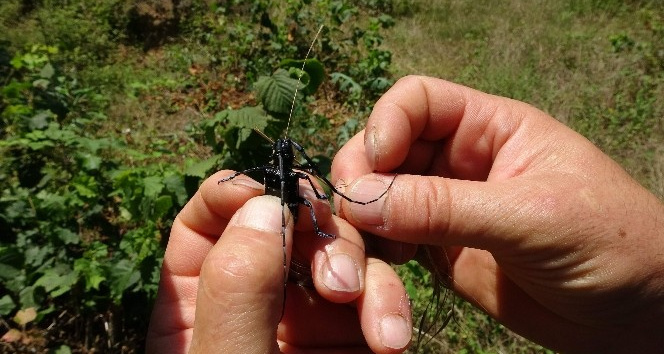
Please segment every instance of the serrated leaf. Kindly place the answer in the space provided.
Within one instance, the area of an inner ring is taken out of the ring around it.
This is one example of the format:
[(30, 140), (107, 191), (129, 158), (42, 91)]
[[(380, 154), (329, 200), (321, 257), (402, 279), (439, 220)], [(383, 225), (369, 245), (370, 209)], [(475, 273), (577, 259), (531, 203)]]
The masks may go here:
[(55, 270), (47, 272), (35, 282), (34, 286), (40, 286), (44, 287), (45, 291), (54, 297), (59, 296), (71, 290), (71, 287), (77, 282), (77, 277), (75, 272), (68, 272), (65, 274), (58, 274)]
[[(82, 275), (85, 281), (85, 287), (87, 292), (91, 289), (99, 290), (99, 285), (106, 279), (100, 267), (98, 262), (89, 260), (91, 259), (79, 258), (74, 263), (74, 270)], [(87, 256), (93, 256), (91, 255), (86, 255)]]
[(218, 165), (219, 160), (220, 156), (216, 155), (212, 157), (205, 160), (199, 161), (187, 167), (185, 171), (185, 175), (197, 177), (201, 178), (205, 178), (207, 176), (207, 172), (211, 169)]
[(292, 105), (293, 98), (295, 94), (296, 88), (302, 88), (305, 86), (295, 79), (291, 78), (287, 71), (279, 68), (274, 74), (268, 77), (264, 76), (259, 78), (256, 84), (256, 89), (260, 100), (264, 108), (269, 112), (281, 114), (285, 114), (289, 113)]
[(349, 93), (352, 99), (357, 99), (361, 96), (362, 90), (362, 86), (359, 84), (349, 76), (339, 72), (334, 73), (330, 74), (331, 82), (338, 85), (340, 90), (344, 91)]
[(58, 237), (63, 243), (68, 244), (77, 244), (80, 242), (80, 238), (78, 234), (75, 233), (68, 229), (62, 228), (57, 228), (56, 233)]
[(75, 188), (77, 192), (81, 197), (92, 198), (97, 196), (95, 191), (89, 188), (88, 186), (81, 183), (75, 182), (71, 182), (71, 185)]
[(24, 326), (33, 321), (37, 318), (37, 313), (36, 308), (32, 307), (30, 307), (23, 310), (19, 310), (16, 314), (13, 319), (14, 322), (21, 326)]
[(227, 122), (227, 130), (224, 135), (224, 139), (229, 146), (239, 151), (241, 145), (250, 137), (253, 129), (264, 130), (272, 119), (259, 107), (245, 107), (238, 110), (232, 110), (228, 111)]
[(238, 128), (263, 130), (268, 125), (269, 117), (264, 110), (259, 107), (244, 107), (237, 110), (229, 110), (226, 118), (228, 128)]
[(162, 177), (158, 176), (150, 176), (143, 179), (144, 195), (148, 197), (155, 197), (160, 194), (164, 186), (162, 182)]

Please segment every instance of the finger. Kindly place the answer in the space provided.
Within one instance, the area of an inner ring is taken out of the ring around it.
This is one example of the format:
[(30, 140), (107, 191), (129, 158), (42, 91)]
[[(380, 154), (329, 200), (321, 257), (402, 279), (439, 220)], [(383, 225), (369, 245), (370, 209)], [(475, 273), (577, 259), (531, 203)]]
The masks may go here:
[(282, 208), (279, 198), (268, 196), (250, 199), (233, 217), (219, 240), (207, 256), (201, 270), (199, 288), (196, 304), (196, 313), (191, 352), (200, 353), (226, 353), (230, 352), (259, 353), (278, 352), (276, 329), (282, 312), (284, 276), (282, 238), (282, 215), (285, 215), (287, 250), (290, 246), (293, 228), (290, 213)]
[[(529, 181), (526, 177), (514, 183), (493, 183), (457, 180), (430, 176), (399, 175), (383, 197), (373, 203), (363, 205), (342, 201), (341, 206), (344, 215), (351, 224), (368, 232), (394, 240), (411, 243), (444, 246), (457, 245), (496, 251), (507, 249), (523, 239), (527, 233), (518, 230), (543, 229), (556, 220), (548, 220), (553, 208), (560, 209), (557, 200), (564, 197), (537, 184), (537, 180)], [(354, 200), (368, 200), (386, 191), (394, 176), (371, 174), (360, 178), (346, 188), (346, 194)]]
[[(199, 273), (205, 257), (212, 248), (231, 217), (239, 207), (252, 197), (263, 193), (263, 186), (245, 176), (239, 176), (235, 179), (226, 183), (218, 184), (218, 180), (229, 175), (231, 171), (220, 171), (204, 181), (198, 191), (185, 206), (175, 219), (171, 231), (162, 267), (159, 291), (152, 313), (147, 344), (147, 352), (157, 353), (180, 349), (185, 352), (191, 340)], [(174, 313), (173, 308), (178, 309), (179, 313)]]
[(364, 245), (362, 238), (355, 228), (342, 219), (335, 217), (325, 226), (324, 231), (334, 236), (334, 238), (323, 238), (312, 232), (298, 234), (294, 244), (293, 255), (302, 263), (311, 264), (311, 271), (317, 292), (326, 300), (337, 303), (346, 303), (356, 299), (364, 291), (364, 282), (366, 271)]
[(314, 348), (371, 348), (371, 352), (380, 353), (400, 353), (408, 346), (412, 333), (412, 325), (410, 305), (403, 285), (394, 270), (387, 264), (377, 259), (369, 258), (366, 262), (366, 289), (358, 299), (355, 306), (334, 304), (323, 299), (315, 291), (289, 283), (285, 315), (279, 326), (279, 340), (289, 345), (281, 348), (298, 348), (302, 350)]
[(222, 178), (230, 175), (233, 171), (219, 171), (204, 181), (197, 192), (178, 215), (174, 223), (164, 261), (170, 271), (178, 275), (193, 274), (197, 275), (207, 252), (212, 247), (230, 219), (239, 208), (250, 198), (263, 194), (263, 186), (246, 176), (241, 175), (227, 182), (217, 183)]
[(376, 353), (402, 353), (408, 346), (412, 336), (412, 318), (409, 299), (402, 283), (398, 276), (390, 266), (382, 261), (374, 258), (368, 258), (367, 263), (367, 279), (366, 290), (358, 302), (358, 310), (363, 331), (369, 347)]
[[(495, 152), (516, 129), (522, 120), (522, 115), (512, 113), (517, 102), (484, 93), (439, 79), (414, 76), (409, 76), (399, 80), (376, 104), (368, 121), (365, 136), (366, 157), (375, 171), (392, 171), (403, 164), (416, 141), (421, 140), (430, 142), (446, 140), (446, 161), (457, 178), (478, 180), (486, 178)], [(428, 160), (432, 159), (431, 151), (425, 149)]]
[(365, 233), (363, 238), (365, 242), (367, 250), (366, 253), (372, 256), (380, 259), (390, 264), (401, 265), (415, 258), (418, 249), (418, 245), (410, 243), (396, 241), (366, 233)]
[(362, 333), (355, 306), (351, 304), (339, 304), (328, 301), (320, 296), (316, 290), (288, 282), (287, 286), (286, 309), (278, 329), (278, 340), (283, 343), (287, 343), (292, 346), (303, 349), (320, 348), (345, 348), (362, 346), (366, 348), (366, 342)]
[(321, 199), (317, 197), (316, 193), (321, 196), (329, 197), (325, 195), (320, 185), (316, 180), (312, 178), (316, 192), (307, 181), (300, 180), (299, 185), (299, 195), (311, 203), (312, 208), (309, 208), (303, 204), (300, 204), (298, 214), (298, 219), (294, 229), (300, 231), (310, 231), (314, 230), (314, 218), (316, 219), (316, 223), (319, 228), (323, 228), (332, 218), (332, 212), (329, 201), (328, 199)]

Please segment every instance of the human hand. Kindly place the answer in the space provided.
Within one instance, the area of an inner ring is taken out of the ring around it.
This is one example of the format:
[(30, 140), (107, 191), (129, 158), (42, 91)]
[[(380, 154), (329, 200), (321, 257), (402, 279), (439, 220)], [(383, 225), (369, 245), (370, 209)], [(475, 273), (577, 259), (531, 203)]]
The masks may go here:
[(397, 172), (398, 176), (383, 202), (360, 206), (340, 200), (339, 212), (355, 227), (386, 238), (383, 246), (397, 259), (407, 259), (415, 255), (416, 245), (429, 245), (447, 252), (449, 263), (443, 261), (436, 266), (449, 275), (454, 290), (518, 333), (550, 348), (568, 352), (660, 352), (664, 346), (664, 209), (661, 202), (634, 181), (614, 162), (587, 140), (544, 113), (524, 103), (490, 95), (434, 78), (408, 77), (399, 81), (377, 102), (365, 129), (349, 141), (336, 155), (332, 167), (332, 179), (350, 198), (361, 200), (384, 190), (393, 177), (371, 172)]
[[(401, 353), (412, 337), (410, 307), (403, 285), (390, 266), (377, 259), (366, 258), (362, 239), (357, 231), (342, 219), (332, 216), (328, 204), (311, 197), (319, 223), (324, 230), (335, 235), (335, 239), (322, 239), (313, 232), (307, 210), (301, 209), (295, 233), (290, 212), (285, 208), (287, 224), (285, 236), (287, 258), (296, 257), (311, 263), (315, 290), (288, 283), (285, 305), (283, 309), (284, 281), (282, 235), (282, 207), (278, 198), (263, 195), (263, 186), (245, 176), (218, 185), (217, 181), (230, 173), (222, 171), (207, 179), (174, 221), (163, 265), (158, 296), (154, 306), (147, 341), (147, 353), (275, 353), (279, 352), (352, 353), (376, 352), (381, 353)], [(314, 196), (313, 192), (307, 184), (301, 184), (304, 195)]]

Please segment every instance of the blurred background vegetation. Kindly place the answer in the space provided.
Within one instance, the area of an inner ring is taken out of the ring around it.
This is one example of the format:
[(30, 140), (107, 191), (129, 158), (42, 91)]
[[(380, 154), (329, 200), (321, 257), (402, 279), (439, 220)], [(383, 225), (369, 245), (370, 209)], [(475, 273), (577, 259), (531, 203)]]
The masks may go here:
[[(325, 169), (341, 144), (360, 130), (376, 99), (398, 78), (407, 74), (422, 74), (444, 78), (488, 92), (522, 100), (548, 112), (581, 133), (622, 164), (640, 182), (661, 198), (664, 194), (664, 7), (661, 1), (578, 0), (540, 1), (389, 0), (325, 1), (286, 0), (275, 5), (268, 1), (120, 0), (3, 0), (0, 4), (0, 328), (2, 352), (86, 353), (91, 352), (141, 352), (170, 222), (204, 178), (219, 168), (240, 168), (263, 160), (268, 147), (249, 130), (256, 125), (274, 137), (284, 128), (283, 97), (292, 97), (299, 66), (320, 24), (326, 25), (305, 68), (305, 80), (290, 132)], [(424, 338), (429, 341), (421, 352), (479, 353), (527, 353), (547, 351), (514, 334), (460, 300), (451, 298), (446, 305), (456, 317), (442, 333)], [(431, 297), (427, 273), (413, 263), (400, 270), (419, 314)]]

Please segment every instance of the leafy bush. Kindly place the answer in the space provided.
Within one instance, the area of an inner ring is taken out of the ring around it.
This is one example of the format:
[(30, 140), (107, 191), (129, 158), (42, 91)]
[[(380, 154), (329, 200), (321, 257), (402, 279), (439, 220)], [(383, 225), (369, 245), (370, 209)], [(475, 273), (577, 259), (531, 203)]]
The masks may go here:
[[(392, 56), (380, 47), (382, 29), (391, 25), (391, 18), (373, 10), (368, 2), (358, 6), (346, 1), (287, 1), (284, 7), (261, 0), (248, 2), (232, 1), (172, 10), (182, 21), (167, 31), (156, 30), (147, 38), (136, 37), (135, 9), (128, 0), (76, 1), (63, 3), (10, 0), (0, 5), (1, 29), (9, 40), (0, 44), (0, 196), (0, 314), (12, 328), (5, 340), (13, 349), (67, 351), (140, 351), (157, 285), (167, 234), (175, 215), (197, 189), (198, 183), (217, 167), (234, 168), (264, 163), (270, 146), (251, 130), (257, 127), (271, 137), (283, 136), (296, 87), (299, 91), (289, 135), (321, 153), (314, 158), (329, 169), (330, 140), (343, 142), (358, 129), (376, 97), (392, 83), (387, 70)], [(166, 131), (171, 140), (154, 134), (134, 135), (148, 121), (134, 118), (154, 115), (164, 122), (174, 114), (195, 110), (198, 118), (185, 127), (186, 131)], [(315, 98), (323, 91), (354, 117), (339, 124), (339, 134), (319, 107), (331, 105)], [(315, 57), (302, 61), (319, 23), (326, 24), (325, 31), (314, 46)], [(239, 107), (219, 98), (228, 90), (241, 97)], [(161, 56), (152, 62), (149, 55)]]
[(1, 91), (2, 140), (0, 146), (3, 162), (0, 168), (0, 222), (3, 232), (0, 244), (0, 289), (8, 295), (3, 298), (2, 315), (7, 315), (17, 309), (37, 309), (38, 322), (53, 313), (67, 311), (83, 318), (104, 312), (105, 307), (121, 305), (127, 294), (136, 293), (146, 303), (155, 295), (163, 249), (160, 244), (162, 232), (167, 229), (176, 211), (189, 197), (184, 186), (184, 175), (175, 167), (156, 165), (138, 168), (123, 165), (122, 157), (118, 152), (127, 149), (117, 138), (92, 136), (85, 128), (97, 115), (92, 114), (90, 118), (70, 113), (78, 109), (77, 100), (89, 94), (90, 90), (71, 90), (77, 85), (70, 77), (61, 74), (51, 59), (59, 53), (54, 47), (36, 45), (26, 52), (16, 54), (11, 61), (11, 75)]

